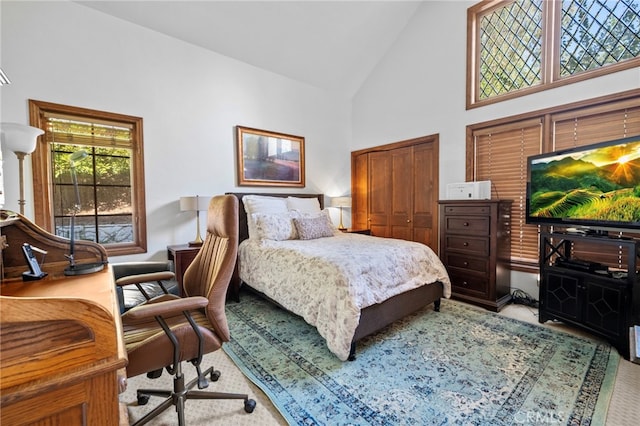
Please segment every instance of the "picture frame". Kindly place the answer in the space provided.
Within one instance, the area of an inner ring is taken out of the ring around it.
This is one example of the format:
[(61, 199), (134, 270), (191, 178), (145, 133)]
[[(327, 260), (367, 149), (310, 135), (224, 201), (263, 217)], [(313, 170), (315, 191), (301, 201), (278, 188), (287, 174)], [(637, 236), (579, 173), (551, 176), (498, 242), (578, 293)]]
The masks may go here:
[(236, 126), (238, 186), (305, 187), (305, 174), (304, 137), (241, 126)]

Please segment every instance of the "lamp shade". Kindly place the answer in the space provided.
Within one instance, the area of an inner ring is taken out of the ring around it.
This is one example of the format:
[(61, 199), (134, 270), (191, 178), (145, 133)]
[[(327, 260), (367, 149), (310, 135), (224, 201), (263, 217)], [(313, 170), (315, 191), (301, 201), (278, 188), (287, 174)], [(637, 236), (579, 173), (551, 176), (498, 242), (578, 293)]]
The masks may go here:
[(35, 149), (38, 136), (44, 133), (43, 129), (16, 123), (0, 123), (2, 142), (6, 148), (15, 153), (31, 154)]
[(209, 203), (212, 196), (185, 196), (180, 198), (180, 211), (204, 211), (208, 210)]
[(351, 197), (335, 197), (331, 199), (331, 207), (335, 207), (350, 208), (352, 205), (352, 201)]

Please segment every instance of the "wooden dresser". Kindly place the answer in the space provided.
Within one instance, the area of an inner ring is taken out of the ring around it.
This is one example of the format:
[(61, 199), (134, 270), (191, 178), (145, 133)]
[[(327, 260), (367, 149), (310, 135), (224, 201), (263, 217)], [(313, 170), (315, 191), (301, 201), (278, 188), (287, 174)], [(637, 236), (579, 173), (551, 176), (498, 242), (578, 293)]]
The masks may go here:
[(489, 200), (446, 200), (440, 202), (440, 257), (448, 271), (452, 285), (452, 297), (481, 306), (493, 311), (497, 311), (510, 301), (510, 271), (507, 264), (510, 257), (510, 210), (512, 201), (508, 200), (495, 201)]
[[(125, 386), (125, 370), (127, 360), (112, 269), (108, 265), (101, 271), (90, 274), (67, 277), (61, 272), (64, 266), (65, 241), (42, 230), (22, 216), (1, 220), (2, 240), (2, 283), (0, 287), (0, 336), (1, 342), (0, 365), (0, 425), (112, 425), (127, 424), (126, 412), (121, 413), (118, 396)], [(27, 269), (25, 259), (20, 257), (21, 246), (24, 241), (49, 252), (47, 256), (53, 263), (45, 262), (41, 268), (49, 275), (42, 280), (23, 282), (20, 274)], [(95, 262), (107, 257), (102, 248), (95, 243), (94, 254), (84, 252), (78, 257), (84, 261)], [(76, 249), (80, 250), (86, 244), (80, 244)]]

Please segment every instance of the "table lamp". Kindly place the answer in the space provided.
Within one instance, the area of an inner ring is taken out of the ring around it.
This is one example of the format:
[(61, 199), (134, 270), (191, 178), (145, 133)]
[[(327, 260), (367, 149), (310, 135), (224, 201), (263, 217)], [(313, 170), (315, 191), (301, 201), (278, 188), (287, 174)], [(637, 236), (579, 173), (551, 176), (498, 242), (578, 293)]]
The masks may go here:
[(343, 224), (342, 219), (342, 212), (343, 208), (351, 208), (352, 204), (352, 200), (351, 197), (335, 197), (331, 199), (331, 207), (336, 207), (340, 209), (340, 222), (338, 228), (339, 230), (344, 231), (347, 229)]
[(43, 129), (16, 123), (0, 123), (1, 133), (3, 145), (16, 154), (19, 164), (19, 174), (20, 196), (19, 201), (20, 214), (24, 215), (24, 207), (25, 203), (24, 194), (24, 173), (23, 164), (25, 156), (32, 153), (35, 149), (38, 136), (44, 133)]
[(207, 211), (211, 197), (206, 196), (204, 197), (196, 195), (197, 196), (190, 196), (180, 197), (180, 211), (195, 211), (197, 220), (197, 230), (196, 237), (194, 241), (189, 242), (189, 246), (198, 246), (202, 245), (203, 241), (201, 237), (200, 231), (199, 212), (203, 210)]

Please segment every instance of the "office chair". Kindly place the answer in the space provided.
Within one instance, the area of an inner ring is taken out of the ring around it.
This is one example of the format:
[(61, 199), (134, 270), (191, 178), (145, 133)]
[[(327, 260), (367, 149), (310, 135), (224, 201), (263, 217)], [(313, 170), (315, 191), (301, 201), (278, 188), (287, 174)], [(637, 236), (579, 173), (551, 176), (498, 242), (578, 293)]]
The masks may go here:
[[(230, 337), (225, 311), (226, 292), (235, 266), (238, 246), (238, 201), (234, 195), (220, 195), (212, 198), (209, 205), (206, 238), (200, 250), (184, 275), (184, 298), (169, 294), (163, 294), (152, 298), (130, 309), (122, 315), (125, 345), (128, 356), (127, 376), (131, 377), (144, 373), (153, 378), (159, 377), (163, 368), (174, 376), (174, 390), (137, 389), (137, 396), (139, 405), (145, 405), (151, 396), (162, 396), (166, 398), (161, 404), (134, 424), (145, 424), (171, 406), (175, 406), (179, 425), (184, 425), (185, 402), (189, 399), (244, 399), (244, 411), (252, 413), (257, 403), (245, 394), (226, 394), (191, 389), (197, 384), (199, 389), (207, 388), (209, 380), (216, 381), (221, 373), (211, 367), (203, 372), (200, 367), (203, 355), (220, 349), (223, 343), (229, 341)], [(186, 384), (181, 365), (183, 361), (191, 362), (197, 371), (197, 377)], [(142, 274), (137, 276), (141, 282), (154, 281), (156, 277), (149, 277)], [(121, 278), (116, 284), (124, 283), (131, 285), (131, 279)]]

